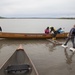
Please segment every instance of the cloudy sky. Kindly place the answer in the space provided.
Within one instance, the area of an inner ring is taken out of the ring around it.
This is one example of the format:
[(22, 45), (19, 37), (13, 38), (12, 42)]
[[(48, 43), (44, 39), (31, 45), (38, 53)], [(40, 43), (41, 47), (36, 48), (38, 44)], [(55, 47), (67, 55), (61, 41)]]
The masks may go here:
[(0, 16), (7, 17), (75, 17), (75, 0), (0, 0)]

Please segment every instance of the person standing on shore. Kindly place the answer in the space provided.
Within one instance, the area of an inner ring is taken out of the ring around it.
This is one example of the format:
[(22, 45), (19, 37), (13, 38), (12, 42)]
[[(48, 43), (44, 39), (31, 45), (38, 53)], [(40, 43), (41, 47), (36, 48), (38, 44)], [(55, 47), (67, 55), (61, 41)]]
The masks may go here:
[(71, 39), (73, 46), (74, 47), (69, 49), (74, 50), (75, 50), (75, 24), (72, 29), (71, 27), (70, 33), (69, 31), (68, 37), (65, 43), (65, 44), (62, 45), (62, 47), (67, 48), (68, 47), (67, 44), (69, 41)]
[(0, 25), (0, 32), (2, 32), (2, 29)]

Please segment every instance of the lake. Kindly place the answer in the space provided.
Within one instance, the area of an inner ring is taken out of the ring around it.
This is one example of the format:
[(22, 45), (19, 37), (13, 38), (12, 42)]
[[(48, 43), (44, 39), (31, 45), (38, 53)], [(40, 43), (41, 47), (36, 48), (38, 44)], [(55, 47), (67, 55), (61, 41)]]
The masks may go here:
[[(22, 44), (23, 47), (26, 52), (34, 64), (36, 68), (39, 73), (39, 75), (75, 75), (75, 52), (71, 52), (69, 48), (72, 47), (72, 43), (70, 41), (68, 44), (68, 48), (66, 49), (62, 48), (60, 45), (56, 45), (56, 46), (51, 43), (47, 40), (17, 40), (7, 39), (4, 39), (0, 40), (0, 67), (4, 64), (6, 60), (10, 58), (13, 53), (19, 46), (19, 44)], [(59, 40), (63, 43), (64, 43), (65, 40)]]
[[(4, 39), (0, 39), (0, 68), (8, 58), (12, 55), (14, 51), (18, 48), (19, 44), (23, 44), (22, 45), (26, 52), (33, 62), (36, 68), (39, 73), (39, 75), (75, 75), (75, 53), (71, 52), (69, 48), (72, 47), (72, 43), (70, 41), (68, 44), (68, 48), (66, 49), (62, 48), (59, 44), (59, 46), (54, 46), (53, 44), (46, 40), (20, 40)], [(48, 26), (54, 26), (57, 30), (60, 27), (62, 27), (65, 32), (68, 32), (75, 23), (75, 22), (74, 18), (73, 20), (69, 19), (0, 19), (0, 25), (2, 28), (3, 32), (10, 32), (25, 33), (44, 33), (44, 29)], [(64, 43), (65, 39), (64, 39), (60, 42)]]
[(3, 32), (10, 32), (23, 33), (44, 33), (45, 28), (48, 26), (51, 27), (49, 26), (54, 26), (56, 30), (57, 29), (61, 27), (62, 27), (62, 29), (66, 32), (68, 32), (75, 23), (75, 19), (0, 19), (0, 25), (2, 28)]

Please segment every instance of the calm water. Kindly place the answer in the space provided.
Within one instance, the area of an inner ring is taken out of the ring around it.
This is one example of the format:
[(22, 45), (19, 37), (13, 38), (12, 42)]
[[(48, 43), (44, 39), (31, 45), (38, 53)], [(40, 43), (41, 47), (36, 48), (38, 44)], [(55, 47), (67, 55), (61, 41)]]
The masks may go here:
[[(68, 43), (69, 47), (67, 50), (65, 50), (60, 46), (55, 46), (48, 41), (46, 40), (14, 40), (0, 39), (0, 68), (8, 58), (12, 55), (14, 51), (18, 48), (19, 44), (22, 44), (24, 49), (25, 49), (27, 53), (32, 60), (38, 71), (40, 75), (75, 75), (75, 53), (74, 53), (70, 51), (69, 50), (70, 46), (71, 48), (72, 46), (71, 42)], [(60, 27), (62, 27), (64, 31), (68, 32), (73, 25), (75, 24), (75, 20), (71, 20), (57, 19), (0, 19), (0, 25), (2, 28), (4, 33), (5, 32), (10, 32), (25, 33), (44, 33), (44, 29), (48, 26), (52, 26), (56, 27), (56, 29)], [(61, 42), (63, 42), (62, 40)]]
[[(71, 52), (69, 49), (71, 46), (72, 48), (72, 46), (71, 42), (68, 43), (69, 47), (69, 48), (65, 49), (67, 50), (64, 49), (60, 46), (54, 46), (53, 44), (46, 40), (10, 40), (2, 39), (4, 40), (0, 40), (0, 66), (3, 65), (6, 60), (12, 55), (14, 51), (18, 48), (19, 44), (22, 44), (24, 49), (25, 49), (26, 52), (32, 60), (39, 73), (39, 75), (75, 75), (75, 53)], [(63, 43), (64, 42), (63, 40), (59, 40)]]
[(24, 33), (44, 33), (45, 28), (48, 26), (53, 26), (57, 29), (60, 27), (62, 27), (65, 32), (68, 32), (73, 25), (75, 24), (75, 20), (71, 20), (67, 19), (69, 20), (65, 19), (0, 19), (0, 25), (2, 28), (4, 33), (5, 32), (11, 32)]

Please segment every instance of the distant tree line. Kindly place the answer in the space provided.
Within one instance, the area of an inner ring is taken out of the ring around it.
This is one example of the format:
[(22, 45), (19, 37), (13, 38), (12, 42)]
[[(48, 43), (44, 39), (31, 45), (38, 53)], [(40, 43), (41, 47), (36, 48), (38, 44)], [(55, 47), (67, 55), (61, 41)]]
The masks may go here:
[(13, 17), (7, 18), (9, 17), (4, 17), (0, 16), (0, 19), (27, 19), (25, 18), (34, 19), (75, 19), (75, 17), (63, 17), (55, 18), (49, 17), (51, 18), (47, 17)]
[(1, 19), (5, 17), (2, 17), (0, 16)]

